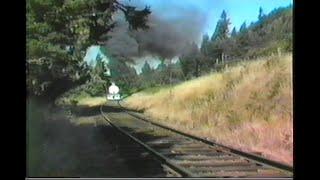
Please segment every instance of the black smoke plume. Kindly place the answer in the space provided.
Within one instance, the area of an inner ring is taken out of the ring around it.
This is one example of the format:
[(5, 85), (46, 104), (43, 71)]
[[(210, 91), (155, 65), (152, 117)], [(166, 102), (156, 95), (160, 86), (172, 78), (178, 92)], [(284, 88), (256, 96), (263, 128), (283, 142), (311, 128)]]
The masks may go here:
[(195, 8), (183, 8), (173, 5), (165, 7), (161, 13), (153, 11), (151, 6), (152, 12), (148, 19), (148, 24), (150, 28), (146, 30), (130, 31), (129, 32), (128, 25), (120, 14), (116, 14), (117, 20), (117, 25), (110, 34), (112, 38), (106, 43), (106, 46), (113, 55), (128, 57), (141, 57), (151, 55), (163, 58), (168, 59), (181, 55), (187, 44), (194, 42), (198, 43), (201, 39), (203, 29), (206, 23), (206, 14)]

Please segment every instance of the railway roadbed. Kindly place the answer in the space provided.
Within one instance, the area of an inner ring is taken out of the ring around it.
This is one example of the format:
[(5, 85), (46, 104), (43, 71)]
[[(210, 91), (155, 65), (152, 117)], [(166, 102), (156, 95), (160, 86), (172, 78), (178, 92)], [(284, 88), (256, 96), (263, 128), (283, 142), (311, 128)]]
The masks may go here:
[[(291, 167), (264, 159), (223, 146), (205, 141), (184, 133), (176, 131), (143, 118), (141, 115), (139, 116), (125, 109), (118, 103), (113, 102), (100, 108), (101, 113), (104, 118), (109, 124), (138, 145), (143, 148), (152, 156), (168, 168), (166, 168), (167, 173), (165, 177), (169, 176), (192, 177), (218, 177), (222, 178), (226, 177), (263, 178), (287, 178), (291, 179), (293, 175), (293, 171)], [(129, 148), (123, 151), (130, 151)]]
[(80, 107), (82, 108), (73, 107), (72, 115), (73, 115), (72, 121), (60, 112), (54, 112), (47, 114), (48, 118), (45, 128), (46, 137), (43, 143), (41, 154), (36, 154), (42, 159), (41, 167), (38, 167), (38, 172), (27, 175), (30, 177), (78, 177), (84, 178), (88, 177), (92, 178), (120, 178), (131, 177), (135, 178), (140, 177), (150, 178), (159, 177), (167, 177), (166, 167), (156, 160), (140, 146), (131, 141), (105, 122), (99, 111), (99, 107)]

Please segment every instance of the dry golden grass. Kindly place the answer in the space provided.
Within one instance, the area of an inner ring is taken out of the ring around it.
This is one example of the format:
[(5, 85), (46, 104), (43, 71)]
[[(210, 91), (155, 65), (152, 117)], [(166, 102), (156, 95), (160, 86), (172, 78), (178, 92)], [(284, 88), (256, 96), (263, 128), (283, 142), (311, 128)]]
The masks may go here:
[(81, 99), (80, 99), (77, 105), (84, 106), (93, 107), (105, 104), (106, 102), (106, 97), (89, 97)]
[(160, 122), (165, 123), (180, 130), (211, 139), (224, 144), (251, 152), (260, 152), (266, 157), (286, 163), (292, 164), (293, 158), (293, 150), (292, 89), (292, 55), (288, 54), (279, 57), (276, 56), (264, 58), (249, 62), (243, 62), (233, 67), (227, 68), (221, 72), (212, 74), (179, 84), (171, 88), (167, 88), (159, 91), (153, 94), (141, 92), (133, 95), (127, 99), (124, 104), (130, 108), (139, 109), (145, 109), (145, 114)]

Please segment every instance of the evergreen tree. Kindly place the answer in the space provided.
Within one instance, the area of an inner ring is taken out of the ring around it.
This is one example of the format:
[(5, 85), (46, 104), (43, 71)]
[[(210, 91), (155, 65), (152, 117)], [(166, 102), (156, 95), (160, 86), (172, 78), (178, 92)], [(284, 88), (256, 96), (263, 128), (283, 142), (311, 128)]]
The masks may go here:
[(142, 68), (142, 74), (145, 75), (149, 75), (150, 74), (152, 70), (148, 62), (146, 60)]
[(231, 37), (235, 37), (237, 34), (235, 27), (232, 29), (231, 36)]
[(128, 66), (126, 62), (131, 61), (126, 58), (122, 57), (117, 56), (119, 57), (116, 57), (110, 58), (109, 64), (108, 65), (110, 69), (111, 75), (110, 79), (116, 83), (122, 90), (122, 92), (127, 92), (132, 88), (135, 86), (137, 86), (137, 80), (138, 78), (135, 69), (129, 66)]
[(96, 60), (96, 64), (94, 69), (94, 73), (97, 77), (98, 75), (99, 80), (101, 80), (106, 81), (107, 79), (107, 74), (106, 76), (107, 69), (106, 64), (103, 60), (100, 54), (98, 54)]
[(229, 29), (228, 27), (230, 23), (230, 19), (227, 18), (227, 15), (224, 9), (223, 11), (218, 22), (217, 23), (214, 33), (211, 38), (211, 41), (214, 42), (220, 40), (226, 39), (228, 37)]
[(161, 63), (157, 66), (156, 70), (160, 71), (164, 71), (167, 67), (165, 63), (164, 64), (164, 60), (161, 60)]
[(246, 24), (246, 22), (244, 22), (241, 26), (239, 31), (240, 33), (244, 33), (247, 29)]
[(261, 8), (260, 6), (259, 11), (258, 19), (261, 23), (261, 20), (262, 22), (265, 16), (263, 12), (262, 6)]
[(187, 49), (186, 53), (182, 54), (183, 55), (179, 58), (183, 74), (184, 74), (185, 78), (190, 78), (193, 76), (198, 77), (200, 74), (200, 64), (201, 62), (199, 49), (195, 43), (194, 42), (189, 44), (188, 44), (186, 48)]
[(201, 53), (205, 55), (208, 55), (208, 49), (210, 44), (209, 37), (206, 33), (203, 37), (202, 42), (200, 49)]

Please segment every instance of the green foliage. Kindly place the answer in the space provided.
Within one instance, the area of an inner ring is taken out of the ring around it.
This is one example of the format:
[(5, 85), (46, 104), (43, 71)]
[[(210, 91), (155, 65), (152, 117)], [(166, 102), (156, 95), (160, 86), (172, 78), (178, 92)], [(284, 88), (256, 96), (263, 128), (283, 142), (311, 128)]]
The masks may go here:
[[(55, 98), (56, 96), (65, 91), (72, 86), (83, 83), (91, 77), (88, 67), (83, 62), (83, 58), (88, 47), (92, 45), (97, 45), (102, 44), (109, 38), (108, 34), (115, 24), (112, 15), (118, 10), (122, 11), (130, 25), (130, 29), (147, 28), (147, 16), (151, 13), (148, 6), (142, 10), (136, 10), (135, 7), (124, 5), (116, 0), (92, 0), (88, 1), (80, 0), (29, 0), (26, 5), (27, 11), (27, 21), (26, 25), (27, 33), (27, 60), (28, 66), (27, 73), (27, 86), (29, 94), (38, 96)], [(97, 71), (103, 72), (101, 63), (97, 66)], [(97, 73), (102, 77), (101, 73)]]
[(106, 87), (107, 87), (105, 82), (93, 82), (92, 84), (91, 82), (85, 90), (85, 92), (91, 96), (92, 97), (98, 96), (102, 96), (106, 94)]
[(157, 78), (155, 75), (157, 71), (153, 70), (150, 65), (146, 60), (142, 68), (141, 69), (141, 74), (139, 76), (140, 86), (143, 88), (152, 87), (156, 85), (156, 81), (155, 78)]
[(205, 34), (202, 39), (202, 43), (200, 49), (201, 53), (205, 55), (208, 55), (208, 51), (210, 44), (209, 36), (206, 34)]
[(145, 75), (149, 75), (150, 74), (152, 70), (148, 62), (146, 60), (142, 68), (142, 74)]
[(71, 105), (76, 106), (78, 104), (78, 100), (72, 99), (70, 100), (71, 104)]
[[(212, 46), (209, 46), (209, 57), (217, 53), (221, 49), (224, 54), (232, 58), (242, 59), (245, 58), (253, 58), (257, 56), (271, 55), (273, 53), (277, 53), (278, 48), (285, 52), (292, 51), (292, 6), (287, 7), (279, 8), (273, 10), (269, 14), (265, 15), (262, 8), (259, 9), (259, 20), (256, 22), (252, 22), (248, 27), (245, 21), (239, 29), (239, 31), (237, 34), (235, 28), (232, 30), (231, 37), (220, 41), (216, 42), (211, 41)], [(204, 56), (208, 56), (208, 55), (204, 54)]]
[(165, 59), (162, 59), (160, 64), (158, 65), (156, 69), (152, 69), (147, 61), (146, 63), (145, 61), (144, 67), (141, 74), (138, 75), (133, 88), (135, 91), (139, 91), (143, 89), (146, 89), (154, 87), (164, 86), (175, 84), (180, 82), (184, 80), (185, 79), (182, 70), (181, 62), (179, 60), (175, 63), (171, 62), (165, 62)]
[(263, 21), (265, 17), (265, 13), (264, 15), (263, 10), (261, 6), (259, 9), (259, 13), (258, 17), (259, 21)]
[(55, 104), (59, 105), (63, 105), (68, 104), (68, 102), (72, 105), (76, 105), (83, 99), (91, 97), (98, 97), (105, 96), (106, 94), (106, 84), (105, 82), (91, 81), (71, 89), (65, 92), (61, 95), (55, 100)]
[(254, 58), (260, 56), (268, 56), (273, 54), (277, 54), (279, 50), (282, 52), (288, 52), (292, 51), (292, 6), (275, 9), (265, 16), (261, 7), (259, 10), (259, 20), (256, 22), (252, 22), (248, 27), (245, 21), (239, 29), (238, 33), (234, 27), (229, 38), (228, 33), (228, 28), (229, 20), (225, 11), (222, 12), (220, 19), (217, 24), (215, 31), (210, 40), (207, 34), (203, 36), (199, 54), (199, 51), (198, 47), (194, 45), (187, 45), (187, 53), (182, 54), (180, 57), (182, 70), (186, 80), (220, 68), (219, 64), (223, 58), (225, 62), (234, 59), (239, 59)]
[[(188, 49), (189, 49), (188, 53), (185, 53), (180, 56), (180, 60), (179, 63), (183, 72), (185, 79), (190, 79), (193, 77), (197, 77), (206, 73), (210, 71), (214, 66), (216, 57), (220, 56), (219, 51), (220, 50), (214, 51), (211, 50), (220, 42), (213, 43), (209, 41), (208, 43), (202, 43), (202, 46), (199, 51), (199, 49), (195, 43), (189, 45)], [(219, 53), (216, 52), (218, 51)]]
[(164, 64), (164, 60), (162, 60), (160, 64), (157, 66), (156, 70), (159, 71), (164, 71), (167, 67), (165, 63)]
[(163, 61), (153, 73), (152, 76), (155, 86), (162, 85), (177, 83), (184, 79), (182, 69), (181, 71), (181, 66), (179, 61), (176, 63), (169, 62), (168, 66), (167, 64), (166, 66)]
[(187, 49), (188, 49), (187, 53), (183, 54), (180, 58), (180, 62), (182, 70), (183, 73), (186, 79), (188, 79), (192, 77), (193, 76), (199, 76), (200, 74), (200, 68), (201, 64), (200, 60), (202, 60), (200, 56), (201, 55), (199, 50), (196, 44), (195, 43), (189, 44), (188, 45)]
[(110, 80), (116, 83), (117, 87), (118, 85), (120, 89), (120, 93), (129, 93), (130, 89), (134, 88), (139, 87), (139, 83), (138, 76), (134, 68), (129, 66), (127, 63), (128, 62), (132, 61), (131, 60), (123, 57), (115, 57), (110, 59), (108, 66), (110, 69), (111, 75)]
[(220, 19), (217, 23), (216, 28), (213, 35), (212, 36), (211, 41), (213, 42), (225, 39), (227, 38), (229, 32), (229, 28), (228, 27), (230, 23), (230, 21), (227, 17), (227, 15), (225, 11), (224, 9), (221, 15)]
[(237, 34), (235, 27), (232, 29), (231, 36), (231, 37), (235, 37)]
[(99, 77), (99, 79), (104, 80), (102, 81), (107, 81), (108, 79), (106, 72), (107, 72), (107, 66), (105, 62), (103, 61), (101, 56), (99, 54), (96, 60), (96, 64), (93, 70), (93, 73)]
[(242, 33), (246, 32), (247, 30), (246, 22), (242, 22), (244, 23), (240, 26), (239, 32)]

